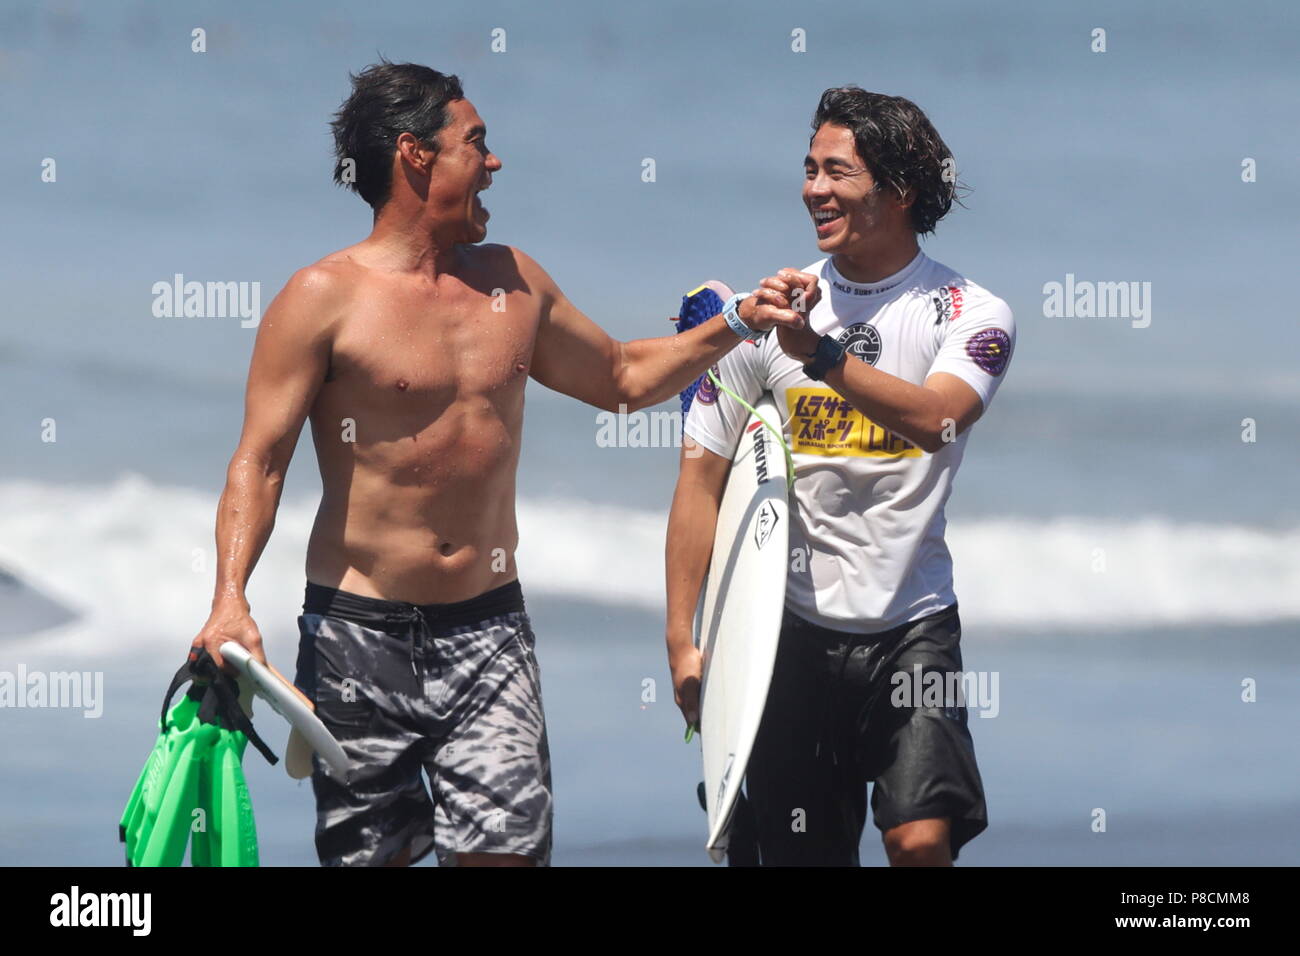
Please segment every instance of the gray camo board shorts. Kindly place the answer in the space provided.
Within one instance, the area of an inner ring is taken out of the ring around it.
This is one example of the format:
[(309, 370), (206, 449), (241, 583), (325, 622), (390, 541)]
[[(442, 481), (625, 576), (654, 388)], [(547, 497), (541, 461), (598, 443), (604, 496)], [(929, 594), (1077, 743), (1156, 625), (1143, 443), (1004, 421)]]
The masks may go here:
[(384, 865), (409, 847), (413, 863), (435, 850), (442, 865), (455, 865), (457, 853), (521, 854), (549, 866), (553, 809), (549, 753), (532, 629), (517, 580), (474, 598), (450, 604), (422, 605), (375, 599), (308, 583), (303, 614), (298, 618), (300, 638), (295, 684), (316, 703), (318, 716), (338, 740), (352, 764), (351, 777), (343, 782), (316, 756), (311, 780), (317, 803), (316, 846), (321, 863), (327, 866)]

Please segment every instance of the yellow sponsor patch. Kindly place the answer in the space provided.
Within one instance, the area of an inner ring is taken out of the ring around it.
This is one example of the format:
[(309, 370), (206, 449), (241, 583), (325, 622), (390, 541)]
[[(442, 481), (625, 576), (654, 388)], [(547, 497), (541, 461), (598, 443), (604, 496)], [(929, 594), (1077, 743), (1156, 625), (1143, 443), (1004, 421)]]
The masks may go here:
[(791, 388), (786, 391), (793, 452), (826, 456), (882, 457), (886, 458), (919, 457), (923, 454), (920, 448), (864, 416), (833, 390), (820, 388)]

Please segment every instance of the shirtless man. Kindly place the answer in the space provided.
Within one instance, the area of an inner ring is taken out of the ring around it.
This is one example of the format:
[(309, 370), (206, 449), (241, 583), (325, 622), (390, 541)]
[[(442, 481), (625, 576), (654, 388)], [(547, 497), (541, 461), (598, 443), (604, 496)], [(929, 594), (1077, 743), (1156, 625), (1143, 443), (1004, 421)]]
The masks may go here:
[(605, 410), (644, 408), (674, 395), (753, 331), (803, 323), (796, 313), (759, 300), (679, 336), (622, 343), (612, 339), (573, 306), (543, 269), (517, 248), (481, 244), (489, 216), (478, 196), (503, 164), (486, 146), (484, 124), (456, 78), (419, 65), (383, 62), (353, 78), (353, 92), (335, 117), (336, 178), (370, 203), (376, 216), (370, 237), (296, 273), (268, 309), (257, 334), (247, 383), (246, 416), (217, 514), (218, 571), (211, 615), (194, 641), (220, 661), (220, 644), (233, 639), (266, 660), (244, 589), (273, 527), (285, 475), (305, 418), (309, 416), (324, 490), (305, 560), (307, 580), (296, 682), (343, 745), (354, 767), (349, 782), (336, 779), (318, 759), (312, 779), (318, 807), (316, 846), (323, 865), (406, 865), (435, 849), (444, 865), (533, 865), (549, 863), (552, 807), (548, 749), (532, 635), (516, 572), (515, 481), (527, 378)]

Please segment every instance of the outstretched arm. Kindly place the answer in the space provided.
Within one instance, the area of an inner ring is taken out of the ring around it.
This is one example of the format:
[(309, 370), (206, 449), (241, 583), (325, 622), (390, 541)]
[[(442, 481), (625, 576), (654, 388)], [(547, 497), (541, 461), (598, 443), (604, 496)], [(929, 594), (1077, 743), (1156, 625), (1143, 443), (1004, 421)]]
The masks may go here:
[[(623, 343), (612, 338), (573, 305), (544, 270), (524, 254), (514, 250), (521, 271), (542, 297), (542, 317), (533, 356), (532, 376), (546, 386), (607, 411), (634, 410), (657, 404), (685, 388), (742, 341), (719, 315), (684, 333)], [(804, 319), (798, 312), (785, 307), (781, 294), (762, 287), (739, 307), (742, 320), (756, 330), (780, 326), (802, 326)], [(782, 307), (774, 304), (780, 298)]]

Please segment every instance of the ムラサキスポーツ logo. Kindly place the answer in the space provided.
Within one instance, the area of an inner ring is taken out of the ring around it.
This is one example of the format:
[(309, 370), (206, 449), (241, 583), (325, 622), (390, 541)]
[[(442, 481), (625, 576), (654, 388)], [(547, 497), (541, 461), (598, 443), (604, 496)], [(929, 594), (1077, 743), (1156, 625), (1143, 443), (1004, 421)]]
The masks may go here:
[(880, 355), (881, 349), (881, 337), (875, 327), (864, 323), (858, 323), (848, 327), (838, 336), (837, 340), (846, 350), (850, 354), (869, 364), (874, 366)]
[(993, 376), (1000, 375), (1005, 369), (1010, 356), (1011, 348), (1010, 336), (1001, 328), (987, 328), (973, 335), (968, 341), (966, 347), (967, 353), (981, 369)]

